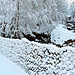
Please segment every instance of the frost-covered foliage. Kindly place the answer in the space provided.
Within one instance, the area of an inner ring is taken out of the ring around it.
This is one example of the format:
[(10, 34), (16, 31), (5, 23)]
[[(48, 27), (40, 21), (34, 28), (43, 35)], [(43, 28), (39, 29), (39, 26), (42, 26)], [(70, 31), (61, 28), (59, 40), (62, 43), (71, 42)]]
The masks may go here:
[[(16, 6), (15, 2), (12, 2), (12, 0), (0, 0), (0, 35), (5, 37), (9, 37), (7, 36), (12, 37), (12, 31), (15, 32), (15, 27), (16, 29), (14, 18), (16, 11)], [(14, 30), (13, 28), (14, 26)], [(14, 33), (13, 32), (13, 34), (14, 34)]]
[(75, 2), (73, 2), (72, 4), (71, 2), (70, 10), (70, 14), (72, 18), (75, 18)]
[(66, 0), (55, 0), (56, 2), (57, 7), (58, 11), (59, 15), (58, 13), (59, 17), (58, 15), (59, 20), (60, 20), (64, 21), (62, 20), (66, 21), (66, 19), (68, 11), (68, 4)]
[(13, 37), (20, 38), (21, 38), (25, 36), (26, 35), (30, 35), (35, 37), (35, 34), (34, 36), (33, 32), (41, 34), (42, 33), (49, 35), (50, 35), (51, 31), (56, 27), (59, 22), (63, 23), (65, 21), (66, 17), (65, 15), (67, 15), (67, 4), (66, 0), (61, 1), (63, 0), (0, 0), (0, 8), (1, 6), (0, 11), (0, 34), (1, 36), (15, 38)]

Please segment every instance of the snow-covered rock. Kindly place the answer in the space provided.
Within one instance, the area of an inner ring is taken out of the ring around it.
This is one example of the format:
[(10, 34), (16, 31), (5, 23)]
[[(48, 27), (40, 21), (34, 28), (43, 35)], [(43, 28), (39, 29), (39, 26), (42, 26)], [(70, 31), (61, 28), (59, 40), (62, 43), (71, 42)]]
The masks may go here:
[(51, 34), (51, 42), (62, 45), (64, 44), (62, 43), (66, 43), (64, 42), (71, 39), (74, 40), (75, 38), (75, 33), (72, 33), (74, 32), (67, 30), (68, 29), (64, 28), (64, 25), (61, 25), (61, 24), (57, 26), (56, 29), (53, 30)]

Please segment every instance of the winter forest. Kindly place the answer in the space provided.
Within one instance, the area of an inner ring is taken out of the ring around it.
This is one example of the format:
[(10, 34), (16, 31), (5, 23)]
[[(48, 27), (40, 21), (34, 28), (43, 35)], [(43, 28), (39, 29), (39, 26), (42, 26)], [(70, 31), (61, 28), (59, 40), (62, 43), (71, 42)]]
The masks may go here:
[[(75, 0), (0, 0), (0, 58), (0, 62), (4, 62), (7, 61), (5, 65), (5, 63), (0, 63), (0, 65), (10, 66), (10, 68), (12, 69), (7, 68), (9, 69), (6, 71), (4, 66), (0, 66), (0, 71), (1, 75), (23, 75), (75, 75), (75, 36)], [(17, 68), (16, 70), (13, 68)], [(14, 66), (14, 67), (12, 66), (13, 64)], [(16, 72), (17, 70), (17, 74)], [(9, 64), (10, 62), (10, 65)]]

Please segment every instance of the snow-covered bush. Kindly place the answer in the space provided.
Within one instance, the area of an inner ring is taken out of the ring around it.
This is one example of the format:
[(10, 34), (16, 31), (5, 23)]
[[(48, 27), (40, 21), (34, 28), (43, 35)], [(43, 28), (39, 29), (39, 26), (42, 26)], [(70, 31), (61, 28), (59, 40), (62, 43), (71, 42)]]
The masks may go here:
[(14, 38), (12, 37), (21, 38), (25, 36), (25, 35), (29, 35), (34, 37), (36, 36), (32, 33), (34, 32), (39, 34), (43, 34), (43, 33), (47, 35), (50, 35), (51, 31), (56, 27), (59, 22), (63, 23), (64, 20), (65, 22), (66, 16), (64, 15), (67, 15), (67, 4), (66, 0), (61, 1), (63, 0), (1, 0), (0, 3), (0, 14), (1, 18), (3, 14), (4, 18), (4, 22), (1, 21), (0, 26), (0, 35), (5, 37), (9, 37)]

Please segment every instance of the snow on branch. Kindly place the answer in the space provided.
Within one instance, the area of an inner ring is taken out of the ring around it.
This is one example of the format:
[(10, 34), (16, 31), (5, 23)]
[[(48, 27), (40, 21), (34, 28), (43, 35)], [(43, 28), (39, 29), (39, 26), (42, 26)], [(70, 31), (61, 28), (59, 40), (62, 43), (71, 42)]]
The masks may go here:
[(34, 32), (39, 33), (41, 34), (42, 33), (49, 35), (50, 35), (50, 34), (52, 31), (57, 25), (61, 20), (61, 24), (62, 23), (65, 21), (67, 13), (67, 4), (66, 0), (61, 1), (63, 0), (1, 0), (0, 3), (0, 15), (1, 17), (5, 16), (4, 17), (3, 23), (0, 19), (0, 25), (1, 23), (0, 30), (0, 35), (5, 37), (16, 38), (22, 38), (26, 35), (30, 35), (34, 37), (36, 36), (32, 33)]

